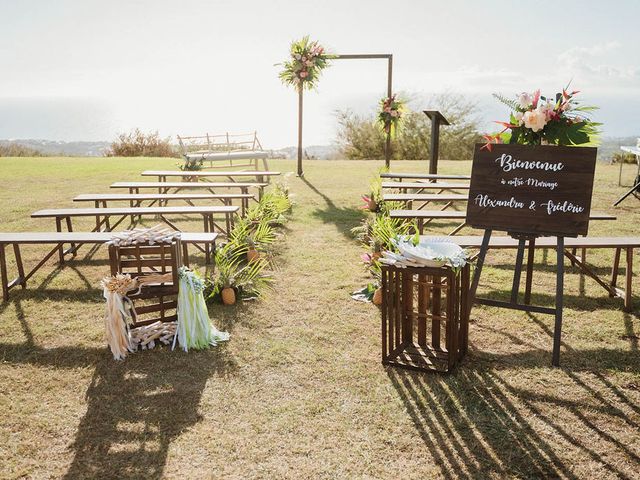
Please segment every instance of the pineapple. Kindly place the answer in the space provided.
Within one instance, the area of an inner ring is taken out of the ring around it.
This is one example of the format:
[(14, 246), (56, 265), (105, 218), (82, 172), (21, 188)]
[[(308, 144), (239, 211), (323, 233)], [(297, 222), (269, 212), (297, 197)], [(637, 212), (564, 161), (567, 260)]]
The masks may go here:
[(382, 304), (383, 296), (382, 288), (378, 287), (375, 291), (372, 298), (372, 303), (375, 305), (380, 305)]
[(234, 305), (236, 302), (236, 296), (235, 291), (232, 287), (228, 286), (224, 288), (223, 288), (221, 292), (221, 294), (222, 300), (224, 305)]
[(247, 243), (248, 247), (247, 254), (247, 262), (251, 262), (255, 261), (260, 258), (260, 254), (257, 250), (255, 244), (255, 243), (251, 238), (247, 238)]

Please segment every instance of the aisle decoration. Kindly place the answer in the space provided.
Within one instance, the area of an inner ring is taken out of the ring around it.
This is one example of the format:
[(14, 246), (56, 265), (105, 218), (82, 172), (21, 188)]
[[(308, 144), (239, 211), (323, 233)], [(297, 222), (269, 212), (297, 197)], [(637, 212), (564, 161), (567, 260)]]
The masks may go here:
[[(132, 328), (137, 316), (131, 296), (138, 294), (145, 285), (167, 283), (173, 280), (173, 273), (152, 273), (133, 278), (128, 274), (119, 273), (114, 276), (104, 278), (101, 283), (106, 301), (105, 319), (105, 336), (115, 360), (123, 360), (130, 353), (140, 349), (152, 349), (157, 343), (172, 344), (172, 349), (178, 344), (185, 351), (215, 346), (220, 342), (229, 340), (229, 333), (217, 331), (210, 321), (203, 293), (204, 289), (204, 280), (196, 273), (183, 266), (178, 271), (177, 322), (156, 322), (152, 324)], [(180, 238), (180, 233), (159, 225), (149, 228), (138, 228), (114, 234), (108, 244), (119, 246), (127, 246), (139, 244), (150, 244), (169, 243)]]
[(461, 247), (445, 238), (438, 238), (426, 240), (421, 240), (418, 235), (410, 237), (407, 236), (395, 238), (393, 243), (397, 251), (383, 251), (380, 262), (387, 265), (393, 265), (400, 268), (411, 267), (421, 267), (425, 266), (439, 268), (445, 266), (451, 267), (454, 271), (458, 271), (466, 265), (468, 260), (468, 255)]
[(567, 87), (553, 97), (542, 96), (539, 89), (531, 93), (524, 92), (510, 99), (499, 94), (493, 96), (511, 109), (510, 117), (508, 122), (495, 121), (505, 128), (499, 132), (483, 136), (487, 142), (483, 147), (491, 151), (491, 143), (504, 143), (530, 145), (562, 145), (566, 146), (581, 145), (598, 145), (598, 140), (600, 123), (591, 121), (588, 116), (598, 107), (583, 105), (574, 97), (580, 92), (576, 90), (569, 92)]
[(381, 99), (379, 103), (380, 109), (377, 119), (380, 126), (384, 132), (394, 138), (399, 130), (405, 108), (405, 102), (397, 98), (397, 94), (393, 94), (392, 96)]
[(300, 40), (292, 42), (290, 48), (290, 58), (280, 65), (284, 68), (279, 72), (279, 77), (284, 84), (293, 86), (300, 90), (306, 89), (309, 90), (316, 88), (320, 76), (323, 70), (330, 65), (329, 60), (336, 56), (326, 53), (324, 48), (316, 41), (310, 41), (309, 36), (305, 36)]
[(254, 205), (248, 210), (246, 216), (236, 221), (228, 237), (228, 242), (217, 249), (215, 253), (216, 272), (207, 278), (205, 284), (205, 298), (209, 301), (219, 301), (226, 305), (234, 305), (239, 298), (254, 299), (261, 297), (263, 291), (270, 287), (273, 279), (268, 272), (273, 265), (274, 245), (282, 233), (277, 229), (287, 221), (287, 214), (293, 209), (287, 185), (276, 184)]
[(176, 341), (185, 352), (191, 349), (204, 349), (210, 346), (217, 346), (218, 342), (229, 341), (229, 333), (218, 331), (212, 324), (209, 318), (208, 312), (203, 293), (205, 284), (203, 279), (196, 273), (185, 267), (180, 267), (178, 274), (179, 278), (179, 291), (177, 303), (178, 320), (177, 325), (177, 333), (174, 337), (172, 348), (176, 347)]

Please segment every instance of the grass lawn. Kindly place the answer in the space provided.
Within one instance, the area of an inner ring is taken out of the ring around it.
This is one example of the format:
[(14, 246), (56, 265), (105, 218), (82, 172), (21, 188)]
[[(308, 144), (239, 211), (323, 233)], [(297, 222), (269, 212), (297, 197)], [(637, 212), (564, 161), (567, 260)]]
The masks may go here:
[[(562, 368), (550, 368), (553, 317), (484, 307), (474, 308), (470, 330), (470, 353), (454, 374), (446, 375), (417, 374), (380, 365), (380, 310), (350, 299), (349, 293), (369, 281), (358, 257), (362, 250), (348, 231), (361, 220), (360, 198), (381, 162), (307, 161), (304, 178), (286, 177), (296, 204), (283, 241), (274, 290), (261, 301), (231, 307), (213, 306), (210, 311), (216, 327), (232, 332), (229, 344), (209, 351), (185, 353), (163, 348), (131, 355), (125, 362), (114, 362), (103, 340), (103, 300), (98, 281), (109, 272), (105, 248), (92, 253), (87, 246), (62, 270), (52, 261), (31, 280), (27, 290), (13, 289), (11, 299), (0, 307), (0, 478), (422, 478), (637, 478), (640, 471), (640, 301), (637, 275), (633, 312), (624, 313), (620, 299), (611, 299), (599, 285), (567, 266)], [(75, 194), (108, 192), (111, 181), (138, 180), (143, 169), (173, 167), (175, 159), (33, 159), (0, 159), (0, 226), (1, 231), (50, 230), (54, 220), (33, 220), (28, 215), (39, 208), (71, 207)], [(592, 222), (591, 235), (640, 235), (640, 202), (631, 197), (615, 210), (610, 204), (626, 189), (617, 186), (617, 167), (598, 165), (593, 209), (618, 214), (617, 222)], [(515, 252), (490, 252), (479, 294), (508, 294)], [(533, 303), (552, 305), (555, 281), (554, 254), (538, 252)], [(599, 274), (609, 274), (613, 251), (591, 251), (588, 258)], [(470, 162), (441, 162), (441, 173), (469, 173)], [(31, 266), (46, 248), (24, 247), (24, 262)], [(398, 162), (393, 170), (414, 171), (427, 168), (423, 162)], [(177, 218), (177, 224), (201, 232), (200, 221)], [(275, 161), (272, 168), (287, 172), (295, 168), (292, 161)], [(93, 219), (75, 223), (77, 229), (93, 227)], [(429, 232), (450, 230), (453, 223), (443, 223)], [(640, 273), (640, 259), (636, 255), (633, 268)], [(467, 228), (460, 234), (481, 234)]]

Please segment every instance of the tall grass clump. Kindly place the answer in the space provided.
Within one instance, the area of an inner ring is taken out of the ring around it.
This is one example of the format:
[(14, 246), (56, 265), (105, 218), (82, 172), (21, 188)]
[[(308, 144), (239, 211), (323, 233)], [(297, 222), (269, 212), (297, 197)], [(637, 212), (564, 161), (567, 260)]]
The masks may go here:
[(157, 131), (153, 132), (145, 133), (137, 128), (130, 132), (119, 134), (117, 138), (111, 145), (104, 156), (113, 157), (180, 157), (174, 146), (170, 142), (170, 137), (162, 138)]

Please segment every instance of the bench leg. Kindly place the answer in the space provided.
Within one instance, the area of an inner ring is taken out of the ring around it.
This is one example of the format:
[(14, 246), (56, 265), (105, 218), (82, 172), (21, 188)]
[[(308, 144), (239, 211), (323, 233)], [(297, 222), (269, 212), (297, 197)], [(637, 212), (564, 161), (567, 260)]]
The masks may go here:
[(188, 248), (186, 242), (181, 242), (182, 244), (182, 251), (183, 249), (182, 256), (183, 256), (182, 261), (183, 265), (189, 268), (189, 259)]
[[(617, 283), (617, 279), (619, 271), (620, 258), (621, 254), (621, 248), (616, 248), (615, 251), (612, 273), (610, 285), (615, 290)], [(614, 296), (611, 292), (610, 297)]]
[(3, 301), (8, 301), (9, 297), (9, 291), (8, 280), (6, 259), (5, 250), (5, 244), (0, 244), (0, 278), (2, 285), (2, 297)]
[[(68, 233), (73, 231), (71, 217), (66, 217), (65, 219)], [(71, 251), (73, 257), (77, 256), (76, 255), (76, 251), (75, 244), (71, 242), (70, 247), (70, 253)]]
[[(64, 255), (64, 244), (60, 243), (58, 247), (59, 262), (60, 264), (64, 264), (65, 260)], [(59, 216), (55, 218), (56, 224), (56, 231), (58, 232), (62, 232), (62, 220)]]
[(632, 297), (632, 288), (633, 266), (633, 248), (630, 247), (626, 249), (626, 268), (625, 277), (626, 283), (624, 303), (624, 311), (631, 311)]
[[(205, 243), (204, 251), (205, 255), (205, 262), (208, 264), (210, 261), (211, 256), (210, 247), (209, 242)], [(203, 215), (204, 223), (204, 232), (207, 233), (209, 232), (209, 219), (207, 215)]]
[(18, 272), (19, 277), (19, 282), (23, 290), (26, 288), (26, 282), (23, 264), (20, 251), (19, 244), (15, 243), (13, 245), (14, 255)]

